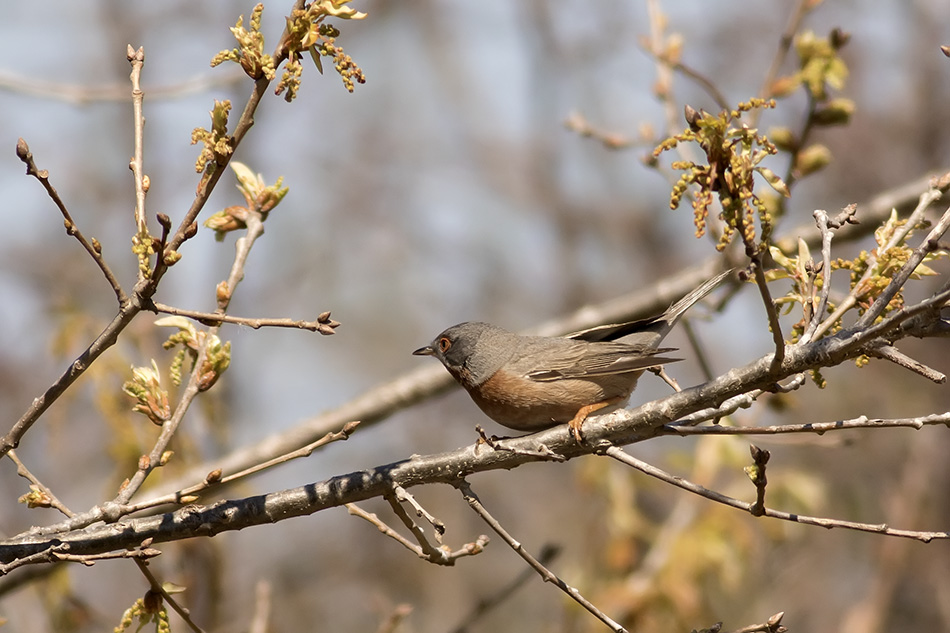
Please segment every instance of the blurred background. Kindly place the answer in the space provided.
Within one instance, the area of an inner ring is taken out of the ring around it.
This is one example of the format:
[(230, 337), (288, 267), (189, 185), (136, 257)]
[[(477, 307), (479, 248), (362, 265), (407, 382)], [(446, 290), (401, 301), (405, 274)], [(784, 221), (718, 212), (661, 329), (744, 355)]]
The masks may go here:
[[(327, 309), (343, 324), (333, 338), (292, 330), (223, 329), (233, 348), (231, 369), (191, 413), (175, 449), (183, 465), (210, 459), (288, 428), (426, 362), (409, 354), (444, 328), (462, 320), (486, 320), (517, 330), (638, 288), (715, 255), (711, 241), (694, 239), (691, 211), (668, 209), (669, 181), (642, 163), (665, 128), (665, 113), (654, 92), (658, 69), (643, 44), (658, 23), (683, 38), (683, 62), (709, 78), (733, 105), (757, 94), (794, 8), (787, 2), (463, 1), (357, 2), (352, 6), (370, 14), (364, 22), (338, 22), (340, 44), (364, 70), (368, 81), (349, 95), (329, 64), (321, 77), (307, 60), (298, 100), (266, 99), (236, 157), (271, 182), (281, 175), (291, 192), (271, 215), (232, 304), (232, 315), (310, 318)], [(16, 139), (23, 136), (86, 236), (95, 236), (125, 287), (133, 284), (132, 116), (126, 45), (145, 46), (145, 166), (151, 182), (147, 208), (180, 219), (194, 197), (196, 147), (189, 145), (193, 127), (208, 127), (213, 100), (231, 99), (236, 122), (251, 86), (235, 64), (209, 69), (210, 58), (235, 44), (229, 29), (254, 3), (77, 1), (68, 3), (9, 3), (0, 30), (0, 187), (5, 193), (0, 248), (0, 406), (5, 432), (115, 314), (114, 295), (91, 260), (63, 230), (60, 214), (14, 154)], [(691, 630), (722, 620), (730, 630), (784, 611), (791, 630), (950, 630), (949, 546), (766, 522), (659, 485), (599, 457), (563, 464), (537, 464), (471, 479), (483, 501), (531, 551), (560, 546), (552, 568), (612, 616), (638, 631)], [(453, 631), (472, 609), (524, 570), (524, 564), (496, 538), (485, 553), (448, 568), (430, 566), (340, 508), (262, 528), (164, 547), (152, 566), (160, 577), (188, 587), (185, 601), (207, 630), (246, 630), (258, 580), (272, 584), (273, 630), (375, 631), (401, 603), (413, 607), (400, 631)], [(818, 133), (835, 157), (830, 167), (796, 187), (784, 228), (801, 227), (816, 207), (835, 211), (950, 164), (944, 112), (950, 93), (950, 64), (938, 48), (950, 41), (945, 1), (856, 3), (826, 1), (803, 21), (821, 37), (837, 26), (853, 36), (843, 55), (852, 72), (843, 93), (859, 105), (850, 125)], [(915, 529), (947, 528), (947, 434), (928, 428), (756, 442), (772, 450), (771, 504), (782, 509)], [(46, 413), (17, 452), (74, 512), (111, 497), (156, 432), (119, 391), (131, 365), (171, 362), (151, 315), (142, 314), (123, 340)], [(300, 485), (341, 473), (470, 444), (475, 423), (501, 433), (457, 390), (231, 490), (239, 497)], [(11, 631), (92, 631), (111, 627), (148, 586), (131, 563), (99, 563), (93, 568), (69, 569), (0, 597), (0, 612)], [(859, 372), (850, 364), (825, 372), (829, 389), (807, 386), (770, 406), (742, 413), (744, 423), (826, 421), (857, 416), (914, 416), (948, 409), (947, 389), (878, 362)], [(748, 460), (746, 439), (658, 440), (630, 451), (683, 476), (750, 500), (755, 493), (740, 469)], [(234, 234), (220, 244), (203, 228), (162, 282), (157, 301), (208, 312), (233, 260)], [(721, 316), (694, 326), (717, 373), (769, 352), (771, 341), (757, 294), (747, 287)], [(469, 630), (586, 631), (603, 627), (536, 577)], [(457, 547), (487, 532), (453, 488), (419, 490), (419, 501), (448, 525), (447, 542)], [(57, 519), (51, 510), (30, 510), (14, 501), (29, 488), (7, 459), (0, 463), (0, 530), (7, 536)], [(616, 151), (566, 128), (565, 121), (577, 114), (598, 130), (633, 140), (652, 127), (651, 139)], [(799, 125), (806, 109), (803, 96), (783, 101), (760, 126)], [(291, 5), (270, 2), (264, 10), (263, 30), (272, 51)], [(696, 84), (676, 77), (673, 102), (717, 110)], [(901, 349), (946, 372), (946, 348), (910, 341)], [(242, 200), (228, 173), (201, 217)], [(646, 377), (633, 401), (642, 402), (668, 392), (658, 379)], [(703, 379), (695, 363), (683, 362), (674, 372), (684, 386)], [(671, 345), (689, 348), (682, 332), (673, 332)], [(388, 519), (384, 504), (365, 504)]]

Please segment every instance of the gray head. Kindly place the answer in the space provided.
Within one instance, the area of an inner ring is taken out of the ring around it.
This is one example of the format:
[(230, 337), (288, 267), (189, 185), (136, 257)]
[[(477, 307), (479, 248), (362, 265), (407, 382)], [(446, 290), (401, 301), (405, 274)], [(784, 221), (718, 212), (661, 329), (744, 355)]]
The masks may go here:
[(517, 347), (515, 342), (521, 337), (504, 329), (483, 322), (463, 322), (447, 329), (440, 334), (427, 346), (414, 351), (413, 355), (430, 355), (438, 359), (459, 382), (466, 386), (474, 386), (480, 384), (491, 376), (509, 360)]

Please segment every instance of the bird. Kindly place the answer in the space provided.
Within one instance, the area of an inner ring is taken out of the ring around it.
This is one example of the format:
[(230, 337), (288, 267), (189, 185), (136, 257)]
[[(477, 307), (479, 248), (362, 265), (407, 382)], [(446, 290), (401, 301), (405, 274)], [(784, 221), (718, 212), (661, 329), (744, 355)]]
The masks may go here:
[(412, 351), (412, 355), (436, 357), (467, 392), (475, 403), (489, 418), (512, 430), (532, 432), (567, 423), (575, 439), (583, 442), (581, 428), (587, 417), (596, 412), (606, 413), (626, 403), (645, 370), (683, 359), (664, 356), (676, 349), (659, 347), (660, 343), (687, 310), (708, 294), (734, 271), (727, 270), (706, 281), (657, 316), (634, 321), (596, 326), (561, 337), (530, 336), (520, 335), (485, 322), (464, 322), (445, 329), (428, 345)]

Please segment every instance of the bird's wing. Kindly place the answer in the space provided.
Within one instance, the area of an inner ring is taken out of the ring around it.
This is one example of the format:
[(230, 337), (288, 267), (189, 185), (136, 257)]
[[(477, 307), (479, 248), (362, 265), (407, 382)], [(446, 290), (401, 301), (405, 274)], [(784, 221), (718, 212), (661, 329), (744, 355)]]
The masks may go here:
[(671, 348), (655, 349), (648, 347), (618, 343), (591, 343), (574, 342), (555, 351), (549, 350), (524, 356), (518, 364), (523, 368), (525, 377), (539, 382), (576, 378), (603, 376), (633, 372), (680, 360), (658, 355), (675, 350)]

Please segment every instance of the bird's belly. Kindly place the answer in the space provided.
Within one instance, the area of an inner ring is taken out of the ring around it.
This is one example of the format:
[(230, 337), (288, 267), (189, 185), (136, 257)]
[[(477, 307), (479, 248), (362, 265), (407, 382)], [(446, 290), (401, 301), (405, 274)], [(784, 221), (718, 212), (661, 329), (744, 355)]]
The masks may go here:
[(625, 402), (634, 388), (639, 374), (623, 374), (581, 379), (566, 379), (543, 382), (497, 373), (477, 387), (468, 390), (473, 400), (486, 415), (502, 425), (515, 430), (526, 431), (536, 431), (571, 421), (582, 406), (610, 401)]

